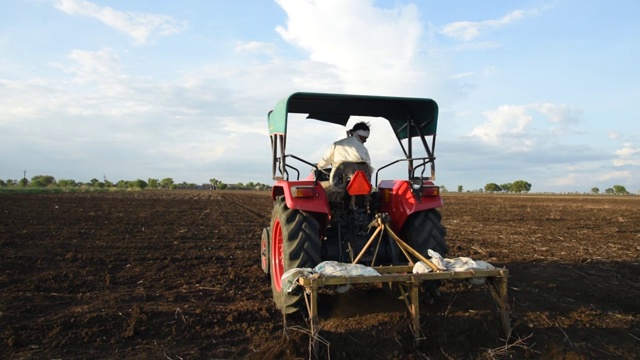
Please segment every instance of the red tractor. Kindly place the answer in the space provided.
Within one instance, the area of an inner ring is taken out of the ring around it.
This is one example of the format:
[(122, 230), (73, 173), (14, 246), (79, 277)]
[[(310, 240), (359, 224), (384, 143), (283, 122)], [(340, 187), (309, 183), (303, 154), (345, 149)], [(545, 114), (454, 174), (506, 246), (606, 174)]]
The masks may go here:
[[(285, 292), (282, 276), (286, 271), (296, 268), (312, 268), (326, 260), (334, 260), (341, 263), (358, 263), (366, 266), (393, 265), (404, 265), (408, 263), (407, 253), (386, 233), (381, 233), (375, 246), (369, 246), (375, 229), (372, 225), (375, 221), (381, 221), (416, 252), (426, 256), (429, 249), (436, 251), (443, 256), (448, 252), (439, 207), (443, 205), (439, 186), (434, 184), (435, 174), (434, 154), (438, 109), (436, 102), (431, 99), (312, 93), (295, 93), (278, 102), (268, 116), (268, 122), (272, 149), (273, 209), (270, 227), (264, 229), (261, 241), (261, 261), (263, 270), (270, 275), (274, 301), (284, 315), (299, 310), (303, 297), (302, 289), (298, 288), (290, 292)], [(286, 152), (288, 119), (290, 114), (304, 114), (307, 118), (344, 126), (353, 117), (381, 118), (388, 121), (405, 156), (380, 167), (371, 175), (368, 164), (343, 162), (330, 169), (319, 169), (316, 163)], [(393, 165), (406, 163), (407, 179), (378, 181), (379, 173)], [(299, 171), (291, 162), (305, 167), (310, 166), (313, 170), (309, 176), (301, 180)], [(438, 288), (436, 280), (423, 283), (429, 293)], [(418, 145), (425, 151), (417, 156), (413, 153)]]

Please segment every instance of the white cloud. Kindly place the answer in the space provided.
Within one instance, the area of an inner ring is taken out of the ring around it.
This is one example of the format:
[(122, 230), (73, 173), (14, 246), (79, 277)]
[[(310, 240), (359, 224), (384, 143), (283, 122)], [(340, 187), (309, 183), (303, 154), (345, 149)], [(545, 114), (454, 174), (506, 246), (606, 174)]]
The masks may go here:
[(333, 0), (321, 1), (277, 0), (278, 4), (287, 12), (289, 18), (286, 27), (278, 26), (276, 30), (284, 40), (308, 52), (310, 60), (331, 65), (343, 81), (348, 92), (358, 92), (397, 93), (406, 89), (408, 79), (414, 78), (419, 75), (413, 65), (419, 48), (419, 43), (423, 29), (415, 5), (399, 5), (392, 9), (375, 8), (372, 0), (353, 0), (349, 1)]
[(608, 134), (608, 138), (611, 139), (615, 140), (619, 139), (623, 137), (623, 134), (617, 131), (610, 131)]
[(584, 181), (584, 176), (580, 174), (574, 173), (568, 173), (560, 177), (554, 178), (549, 180), (549, 184), (555, 186), (566, 187), (574, 185), (578, 185)]
[(528, 150), (533, 145), (531, 139), (523, 143), (514, 139), (514, 135), (516, 136), (524, 133), (524, 131), (532, 121), (533, 117), (528, 112), (528, 106), (503, 105), (495, 110), (482, 113), (488, 120), (486, 123), (473, 129), (469, 136), (480, 138), (483, 142), (498, 146), (507, 142), (511, 150)]
[(616, 150), (615, 154), (619, 157), (613, 161), (614, 166), (640, 166), (640, 148), (636, 148), (633, 144), (629, 143), (625, 143), (621, 149)]
[(485, 50), (498, 48), (502, 45), (495, 41), (484, 41), (482, 42), (477, 42), (473, 43), (469, 42), (462, 43), (458, 45), (453, 48), (454, 51), (464, 51)]
[(73, 61), (73, 66), (63, 67), (64, 71), (75, 74), (74, 82), (83, 83), (97, 81), (103, 82), (104, 81), (123, 80), (127, 77), (123, 76), (121, 61), (116, 53), (108, 49), (96, 51), (72, 50), (68, 56), (69, 59)]
[[(484, 142), (494, 146), (501, 146), (510, 151), (531, 151), (536, 144), (541, 141), (540, 139), (564, 134), (570, 126), (582, 122), (582, 110), (563, 104), (536, 103), (521, 105), (502, 105), (497, 110), (483, 112), (484, 116), (488, 121), (472, 130), (470, 136), (478, 138)], [(534, 122), (542, 122), (546, 121), (557, 126), (541, 131), (533, 127)]]
[(237, 52), (251, 54), (266, 54), (272, 56), (274, 56), (276, 52), (276, 47), (273, 43), (269, 43), (254, 41), (248, 42), (238, 42), (234, 50)]
[(85, 0), (56, 0), (53, 5), (58, 9), (70, 15), (81, 15), (91, 17), (96, 19), (111, 27), (132, 37), (137, 44), (145, 44), (149, 42), (149, 38), (155, 34), (163, 36), (181, 32), (187, 27), (187, 21), (178, 21), (167, 15), (163, 15), (144, 13), (119, 11), (107, 6), (100, 6)]
[(633, 177), (632, 173), (629, 171), (610, 171), (612, 172), (607, 172), (603, 174), (596, 176), (596, 180), (604, 182), (605, 181), (622, 181), (632, 179)]
[(555, 135), (562, 135), (566, 133), (571, 125), (575, 125), (583, 121), (583, 111), (564, 104), (556, 104), (545, 103), (541, 104), (536, 104), (532, 105), (532, 108), (538, 111), (545, 116), (553, 126), (549, 128), (549, 132)]
[(466, 42), (474, 39), (482, 35), (483, 32), (498, 29), (508, 25), (525, 17), (535, 15), (540, 11), (536, 9), (531, 10), (516, 10), (509, 13), (501, 18), (477, 22), (467, 21), (460, 21), (451, 23), (443, 26), (440, 32), (442, 34), (460, 41)]
[(475, 75), (474, 72), (465, 72), (461, 73), (453, 74), (452, 79), (459, 79), (464, 78), (471, 77)]
[(566, 125), (579, 123), (582, 119), (582, 110), (573, 108), (567, 105), (561, 104), (560, 105), (547, 103), (537, 104), (532, 106), (543, 114), (547, 116), (552, 123), (554, 123)]

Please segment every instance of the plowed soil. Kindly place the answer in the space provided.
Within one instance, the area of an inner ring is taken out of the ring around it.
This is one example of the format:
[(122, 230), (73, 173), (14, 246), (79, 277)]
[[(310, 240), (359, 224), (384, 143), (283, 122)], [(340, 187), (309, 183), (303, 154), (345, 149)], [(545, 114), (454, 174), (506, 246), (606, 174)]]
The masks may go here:
[(422, 306), (423, 341), (414, 344), (408, 312), (402, 301), (375, 287), (354, 288), (344, 294), (322, 294), (321, 301), (320, 351), (310, 355), (308, 327), (300, 316), (283, 318), (273, 305), (268, 275), (263, 274), (259, 260), (259, 245), (262, 228), (268, 226), (272, 206), (269, 192), (217, 191), (160, 191), (31, 195), (13, 194), (0, 196), (0, 357), (15, 359), (150, 359), (307, 358), (312, 355), (332, 359), (428, 359), (523, 358), (546, 359), (634, 359), (640, 354), (640, 261), (640, 196), (533, 196), (445, 194), (442, 211), (451, 257), (467, 256), (510, 269), (509, 296), (514, 331), (510, 340), (505, 338), (494, 302), (487, 287), (477, 287), (459, 280), (445, 282), (435, 303)]

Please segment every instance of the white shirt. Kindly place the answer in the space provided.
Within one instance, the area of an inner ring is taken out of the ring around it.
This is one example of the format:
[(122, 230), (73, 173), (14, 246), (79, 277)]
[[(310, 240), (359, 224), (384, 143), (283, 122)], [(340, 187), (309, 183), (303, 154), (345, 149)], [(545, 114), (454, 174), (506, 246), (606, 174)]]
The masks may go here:
[(322, 159), (318, 163), (317, 165), (320, 169), (327, 168), (337, 163), (346, 161), (351, 162), (366, 162), (369, 166), (372, 173), (371, 160), (368, 151), (357, 135), (352, 135), (333, 143)]

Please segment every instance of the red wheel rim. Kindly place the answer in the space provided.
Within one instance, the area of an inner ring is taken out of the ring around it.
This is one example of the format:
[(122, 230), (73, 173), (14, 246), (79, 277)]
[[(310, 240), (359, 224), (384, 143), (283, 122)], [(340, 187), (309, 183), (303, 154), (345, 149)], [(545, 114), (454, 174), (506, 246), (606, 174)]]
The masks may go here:
[(274, 285), (276, 290), (280, 292), (282, 288), (282, 276), (284, 272), (283, 246), (282, 231), (281, 224), (279, 220), (275, 220), (272, 231), (271, 253), (272, 273)]

